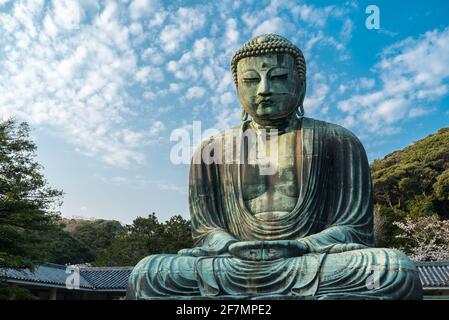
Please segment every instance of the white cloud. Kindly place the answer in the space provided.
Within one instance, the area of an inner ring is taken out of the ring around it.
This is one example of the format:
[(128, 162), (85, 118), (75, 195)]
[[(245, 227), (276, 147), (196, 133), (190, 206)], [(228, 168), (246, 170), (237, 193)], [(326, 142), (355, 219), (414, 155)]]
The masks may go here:
[(324, 104), (329, 93), (330, 89), (327, 78), (321, 73), (315, 73), (312, 78), (312, 82), (310, 86), (311, 88), (311, 92), (307, 94), (304, 103), (304, 107), (306, 112), (312, 114), (316, 114), (321, 111), (322, 112), (328, 108)]
[(365, 78), (364, 77), (359, 79), (359, 88), (362, 89), (372, 89), (375, 85), (375, 79)]
[(186, 94), (185, 97), (188, 101), (189, 100), (195, 99), (203, 97), (206, 91), (205, 88), (197, 86), (195, 86), (188, 89)]
[(48, 36), (52, 37), (52, 38), (58, 34), (58, 28), (53, 19), (50, 15), (47, 14), (44, 19), (43, 24), (45, 32)]
[(257, 35), (269, 33), (281, 34), (285, 33), (283, 32), (285, 25), (285, 24), (280, 17), (275, 17), (268, 20), (266, 20), (259, 24), (253, 31), (253, 35)]
[(147, 21), (149, 27), (151, 28), (160, 27), (165, 21), (169, 13), (163, 10), (161, 10), (159, 11), (154, 13), (152, 17), (149, 21)]
[(394, 123), (399, 120), (400, 120), (406, 115), (407, 107), (407, 101), (401, 98), (394, 98), (385, 100), (380, 103), (372, 113), (365, 114), (365, 116), (370, 118), (364, 118), (368, 121), (373, 121), (373, 115), (376, 121), (382, 121), (383, 123), (390, 124)]
[(292, 8), (292, 13), (298, 16), (300, 20), (309, 24), (315, 25), (321, 27), (325, 25), (328, 18), (331, 13), (339, 14), (337, 13), (339, 12), (335, 10), (333, 6), (329, 6), (322, 8), (318, 8), (312, 5), (301, 4), (303, 5), (298, 5)]
[[(94, 157), (114, 166), (127, 166), (134, 162), (141, 163), (145, 158), (138, 148), (146, 144), (150, 133), (144, 133), (132, 124), (135, 113), (132, 109), (132, 105), (138, 102), (138, 97), (130, 97), (130, 86), (164, 78), (161, 69), (145, 66), (138, 67), (138, 57), (130, 41), (132, 36), (126, 21), (122, 20), (119, 14), (120, 9), (117, 3), (108, 2), (101, 11), (95, 14), (96, 4), (91, 1), (82, 1), (83, 6), (74, 1), (56, 1), (49, 4), (45, 10), (41, 1), (31, 1), (29, 6), (24, 2), (14, 3), (11, 13), (0, 13), (0, 57), (0, 114), (13, 115), (34, 125), (46, 125), (60, 132), (84, 154)], [(86, 12), (94, 13), (90, 16), (86, 16)], [(44, 30), (39, 33), (32, 30)]]
[(221, 104), (226, 105), (227, 105), (231, 104), (234, 100), (234, 96), (231, 92), (227, 92), (223, 94), (222, 94), (220, 98), (220, 100)]
[(192, 56), (197, 59), (204, 59), (205, 57), (209, 57), (214, 55), (214, 44), (210, 39), (206, 38), (202, 38), (200, 39), (195, 41), (194, 43), (192, 52)]
[(185, 195), (188, 193), (188, 189), (187, 186), (183, 186), (168, 182), (162, 181), (160, 181), (156, 184), (158, 189), (165, 191), (169, 191), (181, 194), (181, 195)]
[(217, 112), (216, 116), (215, 117), (215, 124), (213, 128), (219, 130), (223, 130), (231, 128), (240, 122), (241, 122), (241, 116), (242, 112), (240, 108), (230, 107), (226, 108), (220, 108), (220, 112)]
[(170, 83), (169, 88), (169, 92), (174, 93), (176, 93), (180, 92), (180, 91), (183, 87), (183, 85), (178, 83)]
[(12, 15), (15, 19), (25, 27), (27, 35), (31, 37), (37, 36), (37, 32), (35, 24), (35, 16), (40, 14), (44, 6), (44, 0), (38, 0), (36, 1), (19, 2), (14, 4)]
[(119, 133), (122, 135), (123, 143), (131, 147), (135, 147), (142, 143), (142, 141), (145, 137), (143, 133), (141, 132), (135, 132), (128, 129), (125, 129)]
[(198, 70), (196, 65), (190, 63), (184, 64), (181, 62), (182, 58), (181, 61), (175, 61), (173, 60), (168, 62), (166, 67), (167, 71), (173, 73), (176, 78), (180, 80), (186, 81), (190, 80), (191, 81), (196, 81), (198, 78), (200, 74)]
[(173, 53), (179, 49), (180, 45), (184, 43), (194, 32), (202, 28), (206, 21), (206, 16), (200, 9), (182, 7), (170, 16), (170, 23), (164, 27), (159, 37), (163, 50), (169, 53)]
[(135, 75), (135, 79), (139, 82), (143, 83), (147, 83), (148, 81), (148, 77), (151, 71), (151, 68), (147, 66), (146, 66), (137, 71)]
[(136, 20), (140, 19), (140, 18), (149, 16), (153, 13), (158, 11), (160, 9), (161, 5), (159, 1), (157, 0), (133, 0), (129, 6), (129, 14), (131, 18), (131, 19)]
[(64, 30), (69, 30), (81, 28), (79, 27), (84, 15), (84, 12), (81, 7), (79, 2), (71, 0), (58, 0), (52, 2), (53, 10), (52, 14), (54, 23), (60, 28)]
[(165, 125), (160, 121), (155, 121), (151, 127), (149, 131), (150, 137), (154, 137), (157, 136), (164, 131), (165, 127)]
[(232, 46), (236, 44), (239, 38), (239, 32), (237, 29), (237, 20), (233, 18), (226, 20), (226, 25), (225, 40), (223, 44), (224, 47), (228, 47)]
[(351, 39), (353, 30), (354, 30), (354, 24), (350, 18), (345, 19), (345, 20), (341, 30), (340, 33), (341, 38), (345, 40), (343, 41), (348, 41)]
[(132, 23), (129, 27), (130, 33), (134, 35), (134, 36), (138, 36), (139, 35), (143, 32), (143, 28), (141, 24), (139, 23)]
[(407, 117), (414, 118), (426, 115), (434, 111), (434, 109), (432, 108), (427, 108), (417, 107), (411, 109)]
[(135, 73), (135, 77), (136, 81), (141, 82), (139, 83), (145, 84), (149, 82), (161, 82), (164, 80), (164, 76), (163, 71), (159, 68), (147, 66), (141, 68)]
[[(441, 31), (436, 30), (427, 32), (417, 39), (411, 38), (401, 41), (383, 50), (380, 62), (373, 68), (379, 75), (382, 87), (378, 90), (357, 94), (339, 103), (338, 108), (342, 111), (350, 114), (357, 119), (362, 120), (353, 123), (363, 123), (366, 130), (383, 133), (387, 132), (394, 133), (400, 128), (394, 127), (398, 122), (409, 117), (413, 118), (427, 114), (425, 109), (413, 107), (427, 101), (436, 100), (446, 95), (448, 91), (449, 67), (449, 27)], [(375, 83), (373, 79), (365, 79), (361, 78), (358, 89), (373, 89)]]
[(160, 50), (156, 48), (150, 47), (146, 49), (145, 49), (143, 53), (142, 54), (142, 59), (150, 62), (151, 64), (156, 65), (161, 65), (164, 61), (165, 59), (163, 54), (161, 54)]
[(317, 32), (312, 34), (311, 35), (307, 40), (303, 49), (304, 53), (307, 57), (312, 55), (311, 53), (315, 46), (319, 45), (320, 46), (330, 46), (334, 48), (339, 51), (343, 51), (346, 49), (344, 45), (333, 37), (331, 36), (326, 36), (321, 30)]

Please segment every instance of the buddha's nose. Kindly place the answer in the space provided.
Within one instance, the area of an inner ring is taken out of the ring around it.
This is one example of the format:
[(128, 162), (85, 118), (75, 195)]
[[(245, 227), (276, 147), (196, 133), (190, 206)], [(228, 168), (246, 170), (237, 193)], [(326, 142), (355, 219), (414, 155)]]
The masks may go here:
[(257, 94), (261, 96), (266, 96), (271, 95), (271, 90), (269, 81), (268, 77), (263, 77), (260, 82), (258, 87), (258, 91)]

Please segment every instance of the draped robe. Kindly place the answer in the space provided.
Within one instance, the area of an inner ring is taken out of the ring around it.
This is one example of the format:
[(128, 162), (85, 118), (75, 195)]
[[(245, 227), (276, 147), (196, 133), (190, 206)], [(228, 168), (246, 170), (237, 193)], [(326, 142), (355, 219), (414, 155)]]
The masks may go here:
[[(273, 219), (259, 219), (248, 210), (242, 197), (241, 164), (236, 162), (240, 155), (232, 156), (232, 163), (225, 159), (228, 149), (220, 155), (221, 163), (206, 163), (201, 156), (206, 152), (216, 152), (225, 146), (230, 147), (225, 141), (232, 141), (233, 152), (239, 148), (247, 122), (230, 131), (225, 131), (203, 143), (195, 152), (190, 169), (189, 199), (193, 238), (197, 247), (206, 247), (213, 252), (217, 247), (217, 255), (199, 257), (180, 255), (153, 255), (142, 260), (131, 273), (127, 296), (132, 299), (220, 297), (235, 298), (313, 297), (324, 298), (380, 298), (393, 299), (421, 297), (421, 287), (415, 266), (404, 254), (396, 250), (368, 248), (374, 246), (373, 234), (372, 187), (369, 167), (365, 151), (357, 137), (347, 130), (340, 126), (308, 118), (301, 118), (296, 121), (300, 150), (296, 150), (296, 166), (300, 166), (300, 191), (295, 207), (289, 214)], [(310, 252), (299, 257), (283, 258), (271, 261), (254, 261), (238, 259), (227, 253), (218, 253), (218, 249), (231, 242), (249, 240), (300, 240), (308, 246)], [(373, 272), (376, 278), (372, 286), (368, 281)]]

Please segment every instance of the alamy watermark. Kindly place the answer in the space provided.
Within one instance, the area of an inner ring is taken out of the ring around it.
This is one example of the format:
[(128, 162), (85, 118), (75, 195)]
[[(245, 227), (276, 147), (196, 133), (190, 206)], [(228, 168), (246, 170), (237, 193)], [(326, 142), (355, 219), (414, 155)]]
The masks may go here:
[[(279, 131), (275, 129), (246, 130), (243, 132), (238, 128), (227, 129), (220, 133), (217, 129), (208, 129), (202, 132), (200, 121), (193, 121), (192, 130), (181, 128), (175, 129), (170, 136), (170, 141), (177, 142), (171, 149), (170, 154), (170, 161), (174, 164), (239, 164), (243, 164), (258, 165), (260, 175), (272, 175), (276, 173), (278, 169), (278, 143)], [(213, 138), (207, 138), (213, 136)]]
[(368, 30), (373, 30), (371, 29), (379, 30), (380, 28), (380, 10), (378, 6), (374, 5), (370, 5), (366, 7), (365, 13), (370, 15), (366, 18), (365, 23), (365, 25)]
[(73, 265), (66, 267), (65, 273), (68, 274), (65, 284), (66, 284), (66, 288), (70, 290), (76, 289), (80, 289), (80, 270), (79, 266)]
[(367, 273), (369, 274), (365, 282), (366, 287), (370, 290), (379, 289), (380, 287), (381, 267), (379, 266), (372, 266), (368, 268), (367, 269)]

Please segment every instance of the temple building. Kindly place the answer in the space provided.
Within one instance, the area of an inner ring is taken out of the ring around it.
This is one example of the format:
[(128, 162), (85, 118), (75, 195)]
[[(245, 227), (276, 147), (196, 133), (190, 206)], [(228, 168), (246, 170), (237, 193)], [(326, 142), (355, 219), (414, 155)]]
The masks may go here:
[[(6, 280), (10, 284), (25, 288), (42, 300), (116, 300), (124, 298), (129, 276), (133, 267), (92, 267), (84, 265), (68, 266), (48, 263), (36, 267), (33, 272), (27, 269), (22, 270), (8, 269), (0, 269), (0, 279)], [(75, 278), (77, 282), (68, 281), (68, 277), (72, 276), (74, 266), (79, 271)]]

